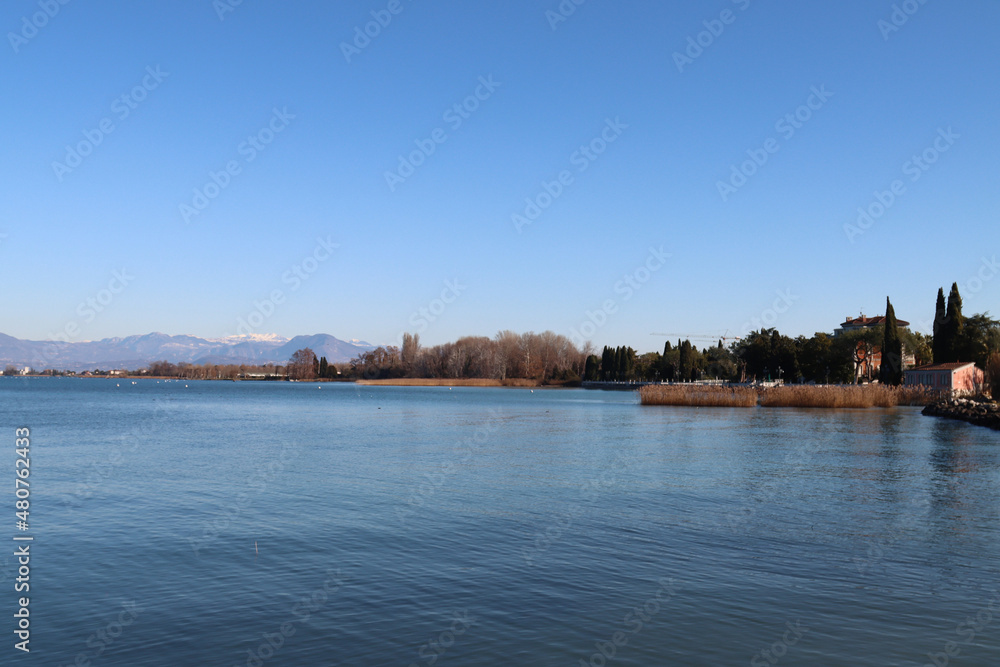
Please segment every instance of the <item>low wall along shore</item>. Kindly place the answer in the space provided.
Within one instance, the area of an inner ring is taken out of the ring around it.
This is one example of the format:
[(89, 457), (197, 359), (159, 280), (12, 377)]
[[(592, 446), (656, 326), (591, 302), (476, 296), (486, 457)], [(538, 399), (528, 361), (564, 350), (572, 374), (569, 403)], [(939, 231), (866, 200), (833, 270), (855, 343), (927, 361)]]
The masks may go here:
[[(459, 379), (439, 378), (394, 378), (396, 379), (357, 380), (355, 384), (370, 386), (425, 386), (466, 387), (542, 387), (542, 383), (536, 380), (516, 378), (503, 380), (489, 379), (471, 379), (463, 378)], [(555, 384), (550, 386), (559, 386)]]

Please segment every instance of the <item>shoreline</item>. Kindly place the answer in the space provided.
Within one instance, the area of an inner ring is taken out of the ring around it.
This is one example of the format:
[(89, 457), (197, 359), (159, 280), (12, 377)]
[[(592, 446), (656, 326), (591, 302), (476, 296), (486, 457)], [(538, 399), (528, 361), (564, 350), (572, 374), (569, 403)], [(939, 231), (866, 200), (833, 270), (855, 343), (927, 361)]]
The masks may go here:
[(555, 389), (580, 388), (580, 383), (569, 381), (544, 384), (539, 380), (519, 378), (504, 380), (465, 378), (454, 379), (440, 378), (403, 378), (368, 380), (361, 379), (317, 378), (298, 380), (290, 380), (282, 378), (266, 379), (196, 378), (186, 378), (174, 376), (126, 375), (104, 376), (58, 375), (14, 375), (5, 377), (23, 379), (55, 379), (116, 381), (133, 380), (151, 380), (181, 382), (239, 382), (262, 383), (308, 383), (353, 384), (366, 386), (460, 387), (530, 388), (535, 389)]
[(366, 380), (362, 379), (353, 381), (355, 384), (363, 386), (396, 386), (419, 387), (478, 387), (511, 388), (553, 389), (576, 388), (578, 386), (568, 382), (550, 384), (543, 384), (538, 380), (519, 378), (504, 380), (467, 378), (456, 379), (440, 378), (396, 378), (390, 379)]

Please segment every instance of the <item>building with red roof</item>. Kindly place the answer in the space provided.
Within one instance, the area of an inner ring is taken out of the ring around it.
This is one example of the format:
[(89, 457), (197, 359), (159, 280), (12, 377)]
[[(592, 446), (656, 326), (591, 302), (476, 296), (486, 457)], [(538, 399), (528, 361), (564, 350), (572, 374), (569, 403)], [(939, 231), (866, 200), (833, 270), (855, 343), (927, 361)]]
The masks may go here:
[[(860, 340), (854, 354), (855, 378), (856, 383), (862, 379), (872, 380), (879, 375), (882, 360), (880, 345), (869, 345)], [(850, 332), (873, 328), (885, 324), (885, 316), (866, 317), (862, 314), (856, 318), (847, 316), (844, 322), (832, 333), (836, 337)], [(904, 369), (914, 365), (916, 361), (915, 356), (904, 352), (902, 363)], [(897, 318), (897, 328), (902, 329), (909, 327), (909, 322)]]
[(953, 362), (947, 363), (930, 364), (904, 371), (904, 384), (908, 386), (923, 386), (936, 390), (948, 391), (954, 393), (976, 393), (982, 390), (984, 383), (984, 372), (975, 366), (974, 362)]

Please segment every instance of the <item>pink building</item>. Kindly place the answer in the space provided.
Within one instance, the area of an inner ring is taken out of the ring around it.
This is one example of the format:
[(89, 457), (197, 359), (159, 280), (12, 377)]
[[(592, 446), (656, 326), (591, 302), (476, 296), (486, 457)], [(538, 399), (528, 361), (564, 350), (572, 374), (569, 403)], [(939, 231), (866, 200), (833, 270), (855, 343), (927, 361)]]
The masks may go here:
[(904, 384), (910, 386), (922, 385), (937, 390), (945, 390), (957, 393), (974, 393), (982, 389), (984, 382), (984, 372), (971, 362), (956, 362), (952, 363), (931, 364), (904, 371)]

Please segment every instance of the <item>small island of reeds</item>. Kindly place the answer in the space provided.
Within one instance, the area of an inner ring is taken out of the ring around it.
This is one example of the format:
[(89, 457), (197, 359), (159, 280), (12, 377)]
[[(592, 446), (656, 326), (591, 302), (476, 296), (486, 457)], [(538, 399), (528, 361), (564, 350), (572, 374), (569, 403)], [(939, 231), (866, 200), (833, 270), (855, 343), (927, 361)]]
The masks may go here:
[(926, 405), (941, 397), (939, 393), (915, 386), (895, 387), (875, 384), (863, 385), (785, 385), (769, 387), (751, 386), (717, 386), (690, 384), (672, 384), (668, 385), (648, 385), (640, 389), (640, 400), (642, 405), (713, 407), (756, 407), (864, 408)]

